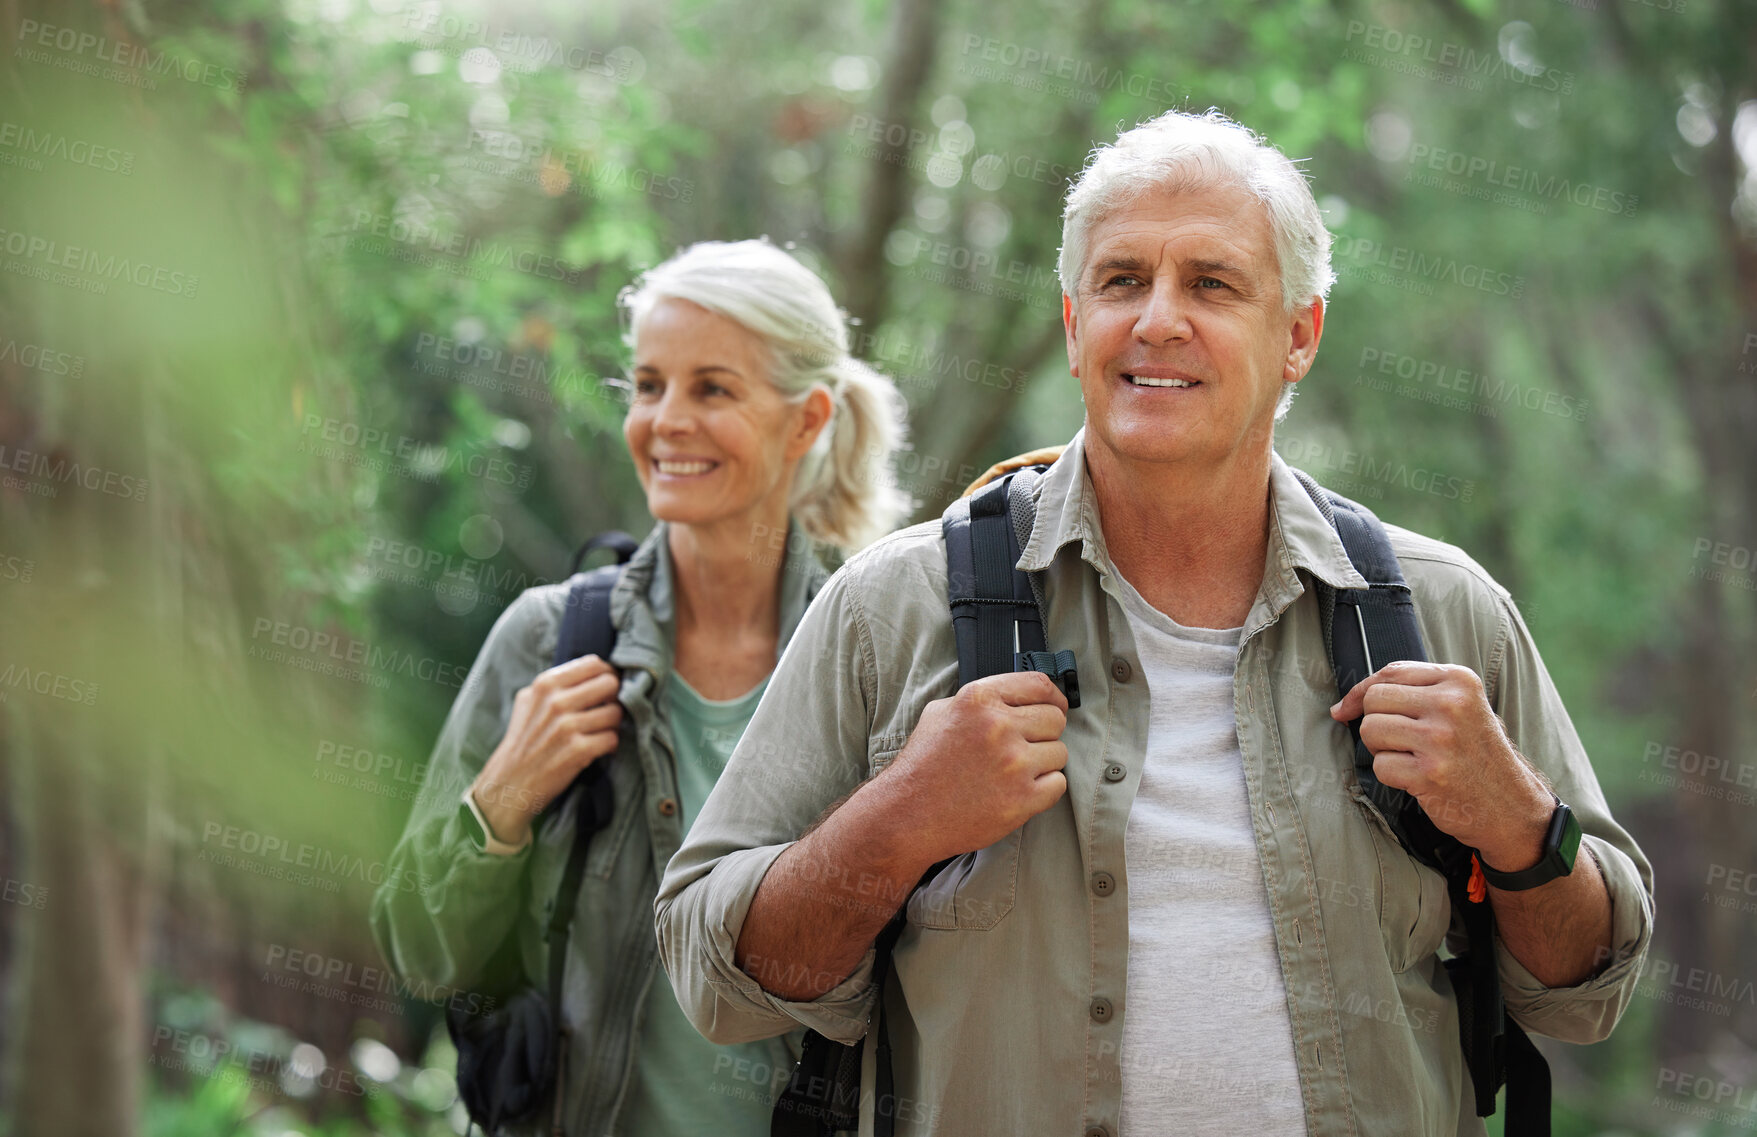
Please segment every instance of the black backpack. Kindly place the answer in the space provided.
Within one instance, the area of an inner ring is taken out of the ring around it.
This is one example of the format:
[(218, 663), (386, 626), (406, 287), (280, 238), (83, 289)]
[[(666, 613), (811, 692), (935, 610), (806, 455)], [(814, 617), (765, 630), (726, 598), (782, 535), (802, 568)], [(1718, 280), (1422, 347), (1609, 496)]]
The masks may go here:
[[(1473, 852), (1434, 826), (1411, 795), (1378, 782), (1356, 721), (1352, 723), (1356, 779), (1411, 856), (1441, 873), (1465, 925), (1467, 951), (1444, 962), (1460, 1007), (1460, 1034), (1479, 1117), (1494, 1114), (1499, 1086), (1507, 1085), (1506, 1137), (1549, 1137), (1550, 1076), (1546, 1060), (1505, 1009), (1496, 966), (1493, 911), (1487, 900), (1470, 896)], [(1080, 705), (1074, 654), (1046, 651), (1039, 582), (1016, 566), (1034, 509), (1030, 489), (1046, 465), (1016, 467), (949, 506), (944, 514), (949, 600), (959, 659), (959, 686), (985, 676), (1019, 670), (1043, 671), (1061, 686), (1072, 710)], [(1298, 479), (1339, 536), (1354, 568), (1370, 583), (1367, 589), (1335, 590), (1315, 580), (1326, 647), (1341, 695), (1386, 662), (1426, 659), (1409, 589), (1382, 524), (1369, 509), (1321, 487), (1301, 470)], [(810, 1032), (806, 1036), (804, 1054), (775, 1110), (771, 1137), (821, 1137), (858, 1126), (860, 1040), (848, 1047)], [(891, 1137), (895, 1128), (894, 1086), (889, 1039), (881, 1009), (890, 953), (903, 927), (902, 907), (877, 939), (873, 982), (878, 989), (876, 1041), (875, 1136)], [(924, 884), (949, 861), (927, 871)]]
[[(569, 1039), (560, 1029), (560, 1001), (569, 929), (576, 906), (590, 840), (610, 821), (614, 804), (606, 757), (588, 766), (544, 811), (544, 817), (554, 817), (569, 794), (579, 796), (574, 837), (545, 933), (548, 946), (547, 988), (516, 980), (505, 987), (511, 993), (493, 1010), (468, 1011), (455, 999), (447, 1009), (447, 1029), (458, 1051), (457, 1084), (472, 1125), (481, 1126), (488, 1137), (496, 1137), (501, 1125), (531, 1122), (550, 1103), (559, 1134), (562, 1093), (558, 1085)], [(570, 584), (552, 667), (590, 653), (608, 661), (617, 636), (610, 617), (610, 595), (637, 544), (628, 534), (612, 531), (591, 538), (575, 555), (570, 568)], [(490, 963), (489, 974), (522, 976), (515, 931), (503, 940)], [(601, 547), (615, 551), (617, 563), (582, 573), (577, 571), (587, 554)]]

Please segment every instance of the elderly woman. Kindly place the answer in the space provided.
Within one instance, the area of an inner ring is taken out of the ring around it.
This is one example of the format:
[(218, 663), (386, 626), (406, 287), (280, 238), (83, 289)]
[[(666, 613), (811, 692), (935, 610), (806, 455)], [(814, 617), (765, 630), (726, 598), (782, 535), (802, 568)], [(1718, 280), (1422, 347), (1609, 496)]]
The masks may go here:
[[(767, 1134), (775, 1089), (797, 1055), (798, 1036), (727, 1046), (710, 1044), (686, 1021), (657, 962), (652, 910), (659, 878), (724, 767), (787, 641), (826, 574), (809, 552), (815, 540), (853, 550), (889, 530), (907, 503), (883, 475), (902, 434), (901, 401), (889, 380), (848, 355), (846, 326), (822, 280), (767, 242), (699, 243), (650, 271), (624, 295), (634, 359), (624, 437), (656, 524), (624, 570), (610, 601), (617, 645), (607, 661), (591, 655), (550, 667), (569, 587), (551, 584), (525, 591), (496, 622), (444, 727), (419, 801), (391, 858), (387, 880), (422, 882), (421, 890), (381, 887), (372, 907), (372, 928), (384, 953), (404, 980), (441, 991), (481, 984), (498, 945), (514, 932), (526, 978), (539, 987), (546, 973), (543, 932), (573, 836), (573, 794), (536, 825), (537, 816), (593, 762), (607, 763), (615, 811), (591, 841), (568, 944), (560, 1014), (565, 1032), (558, 1115), (569, 1135)], [(784, 556), (769, 536), (785, 534)]]

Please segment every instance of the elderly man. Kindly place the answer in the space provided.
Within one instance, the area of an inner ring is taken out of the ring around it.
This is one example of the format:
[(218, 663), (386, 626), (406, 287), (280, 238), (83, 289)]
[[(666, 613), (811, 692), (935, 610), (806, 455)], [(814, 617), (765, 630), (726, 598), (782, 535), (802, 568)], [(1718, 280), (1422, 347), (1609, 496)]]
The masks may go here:
[[(1387, 525), (1432, 663), (1395, 662), (1375, 670), (1337, 701), (1318, 591), (1366, 587), (1329, 520), (1270, 443), (1294, 386), (1311, 368), (1324, 325), (1330, 241), (1306, 181), (1285, 156), (1223, 115), (1168, 113), (1100, 148), (1067, 197), (1060, 268), (1069, 363), (1086, 402), (1085, 426), (1038, 479), (1018, 567), (1038, 577), (1048, 646), (1073, 650), (1079, 665), (1079, 708), (1044, 673), (1001, 673), (960, 685), (940, 522), (897, 532), (848, 561), (808, 612), (714, 794), (664, 877), (656, 907), (662, 958), (691, 1021), (715, 1042), (749, 1041), (804, 1025), (849, 1043), (881, 1012), (893, 1050), (896, 1132), (915, 1134), (1481, 1134), (1458, 1032), (1459, 1007), (1439, 957), (1455, 908), (1441, 875), (1410, 857), (1357, 781), (1349, 720), (1358, 719), (1375, 778), (1414, 797), (1437, 826), (1477, 852), (1499, 937), (1493, 949), (1508, 1012), (1526, 1029), (1577, 1043), (1605, 1038), (1631, 996), (1651, 932), (1651, 868), (1610, 815), (1585, 752), (1510, 595), (1461, 549)], [(875, 1011), (875, 938), (903, 910), (881, 1011)], [(875, 1047), (866, 1046), (861, 1133), (872, 1132)], [(1556, 845), (1565, 802), (1585, 838)]]

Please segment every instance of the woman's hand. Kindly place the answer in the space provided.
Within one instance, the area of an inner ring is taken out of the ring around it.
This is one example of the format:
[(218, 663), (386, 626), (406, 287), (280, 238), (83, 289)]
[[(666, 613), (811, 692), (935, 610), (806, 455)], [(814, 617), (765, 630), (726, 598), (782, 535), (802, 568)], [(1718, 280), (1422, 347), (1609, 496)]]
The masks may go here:
[(523, 843), (535, 817), (592, 762), (616, 749), (623, 710), (617, 699), (620, 683), (618, 673), (596, 655), (586, 655), (542, 672), (516, 694), (508, 730), (470, 789), (496, 839), (515, 845)]

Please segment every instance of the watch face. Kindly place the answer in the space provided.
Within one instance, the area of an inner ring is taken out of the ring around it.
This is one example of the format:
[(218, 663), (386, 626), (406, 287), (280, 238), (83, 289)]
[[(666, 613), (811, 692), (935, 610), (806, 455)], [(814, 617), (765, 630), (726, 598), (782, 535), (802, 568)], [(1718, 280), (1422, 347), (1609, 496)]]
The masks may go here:
[(458, 810), (460, 821), (466, 833), (478, 849), (485, 849), (487, 835), (474, 813), (467, 804), (460, 803)]
[(1582, 837), (1581, 830), (1570, 809), (1559, 844), (1558, 853), (1566, 871), (1571, 872), (1576, 860), (1578, 850)]

